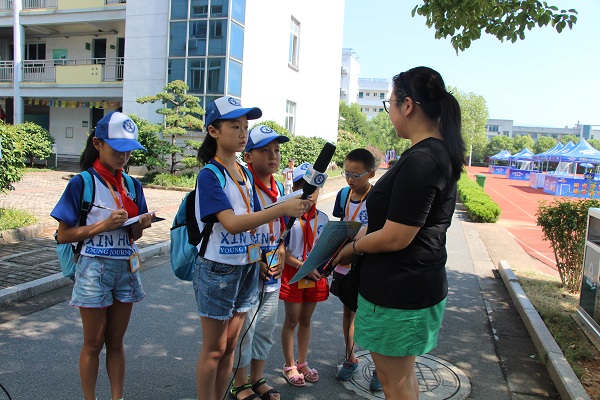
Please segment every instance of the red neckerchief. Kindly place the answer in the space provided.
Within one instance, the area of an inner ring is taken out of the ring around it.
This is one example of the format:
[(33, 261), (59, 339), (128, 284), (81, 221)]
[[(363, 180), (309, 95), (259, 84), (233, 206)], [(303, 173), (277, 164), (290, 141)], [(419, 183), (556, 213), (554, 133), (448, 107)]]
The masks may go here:
[[(122, 184), (123, 180), (122, 175), (122, 170), (120, 169), (116, 171), (116, 176), (113, 176), (101, 163), (97, 158), (92, 165), (92, 166), (105, 181), (108, 184), (113, 186), (119, 192), (121, 200), (123, 207), (127, 212), (129, 218), (133, 217), (138, 215), (139, 210), (137, 204), (128, 196), (126, 191)], [(117, 207), (121, 207), (118, 204)]]
[[(253, 176), (255, 185), (256, 187), (266, 193), (267, 195), (273, 203), (277, 201), (279, 193), (278, 188), (277, 190), (277, 185), (272, 174), (270, 176), (270, 184), (271, 188), (267, 187), (257, 175), (253, 169), (252, 164), (248, 164), (248, 168), (251, 172)], [(284, 232), (285, 226), (285, 222), (283, 218), (284, 217), (280, 217), (280, 233)]]
[(315, 218), (316, 212), (316, 204), (313, 204), (311, 208), (305, 213), (300, 217), (306, 221), (303, 227), (304, 246), (304, 250), (305, 258), (306, 260), (306, 256), (310, 253), (314, 245), (314, 243), (316, 232), (313, 232), (310, 221)]

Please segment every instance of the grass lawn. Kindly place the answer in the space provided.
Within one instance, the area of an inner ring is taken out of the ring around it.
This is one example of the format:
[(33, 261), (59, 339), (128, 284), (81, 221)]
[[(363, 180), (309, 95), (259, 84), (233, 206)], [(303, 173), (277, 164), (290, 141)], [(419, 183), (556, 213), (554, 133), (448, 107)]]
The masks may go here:
[(32, 214), (26, 211), (17, 209), (5, 208), (0, 208), (0, 231), (10, 229), (18, 228), (26, 226), (31, 225), (37, 222), (36, 217)]

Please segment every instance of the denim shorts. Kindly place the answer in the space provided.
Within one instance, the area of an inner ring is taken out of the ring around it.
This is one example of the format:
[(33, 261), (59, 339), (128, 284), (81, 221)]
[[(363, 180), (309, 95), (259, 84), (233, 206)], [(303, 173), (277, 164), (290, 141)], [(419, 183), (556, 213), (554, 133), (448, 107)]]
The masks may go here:
[(242, 313), (246, 312), (256, 304), (258, 293), (258, 274), (259, 270), (258, 263), (254, 263), (242, 265), (230, 265), (208, 260), (198, 255), (192, 275), (192, 280), (198, 307), (198, 314), (202, 317), (206, 317), (219, 320), (227, 320), (233, 318), (233, 312)]
[(141, 301), (145, 296), (140, 279), (139, 270), (132, 274), (129, 270), (129, 259), (114, 259), (99, 257), (80, 256), (76, 267), (75, 280), (70, 305), (85, 308), (102, 308), (111, 306), (114, 300), (124, 303), (132, 303)]

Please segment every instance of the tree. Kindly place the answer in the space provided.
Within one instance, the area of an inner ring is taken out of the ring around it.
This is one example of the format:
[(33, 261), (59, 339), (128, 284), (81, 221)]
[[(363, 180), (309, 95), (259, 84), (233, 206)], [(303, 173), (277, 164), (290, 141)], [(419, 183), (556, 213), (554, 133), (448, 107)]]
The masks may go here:
[(141, 97), (135, 100), (140, 104), (160, 102), (164, 106), (156, 110), (156, 113), (164, 116), (164, 125), (159, 127), (163, 137), (171, 137), (171, 142), (168, 152), (171, 156), (170, 174), (175, 174), (179, 162), (178, 158), (184, 154), (185, 146), (181, 147), (176, 144), (178, 137), (187, 133), (193, 130), (200, 131), (204, 129), (204, 122), (196, 116), (204, 115), (204, 111), (200, 106), (200, 101), (198, 97), (187, 94), (188, 87), (186, 83), (180, 80), (174, 80), (163, 87), (164, 91), (152, 96)]
[(19, 181), (22, 178), (24, 165), (23, 161), (24, 155), (22, 151), (22, 147), (18, 144), (19, 137), (15, 126), (0, 123), (0, 143), (1, 151), (0, 174), (0, 193), (5, 193), (13, 188), (12, 184)]
[(515, 152), (518, 152), (526, 148), (530, 150), (532, 150), (535, 144), (534, 140), (531, 137), (527, 135), (516, 135), (513, 139), (513, 147)]
[(164, 169), (168, 166), (164, 159), (163, 155), (169, 152), (170, 146), (169, 142), (161, 139), (158, 135), (160, 131), (160, 125), (151, 123), (140, 117), (131, 113), (130, 118), (135, 122), (138, 127), (138, 140), (148, 151), (133, 151), (127, 165), (127, 173), (130, 166), (145, 166), (150, 171), (157, 169)]
[(532, 0), (470, 0), (467, 6), (463, 0), (423, 0), (423, 4), (415, 6), (411, 13), (413, 17), (417, 14), (426, 17), (426, 25), (436, 30), (435, 39), (451, 37), (451, 44), (457, 53), (470, 47), (472, 41), (479, 39), (483, 30), (487, 33), (492, 35), (502, 42), (508, 40), (514, 42), (525, 39), (525, 29), (530, 30), (537, 26), (542, 27), (550, 24), (560, 33), (567, 25), (570, 30), (577, 20), (577, 13), (576, 9), (560, 10), (554, 6), (548, 5), (546, 1)]
[(572, 135), (563, 135), (560, 140), (560, 142), (564, 145), (565, 145), (570, 141), (576, 144), (577, 143), (579, 142), (579, 137), (571, 134)]
[(396, 134), (388, 114), (384, 112), (380, 112), (368, 122), (367, 120), (367, 125), (365, 139), (367, 143), (380, 149), (381, 152), (391, 148), (391, 143)]
[(54, 138), (52, 138), (47, 130), (32, 122), (26, 122), (21, 124), (15, 125), (17, 135), (19, 137), (18, 142), (23, 154), (28, 160), (29, 166), (34, 167), (34, 159), (45, 160), (52, 154), (52, 146), (54, 142)]
[(540, 136), (537, 141), (534, 147), (533, 146), (533, 151), (535, 154), (539, 154), (547, 151), (551, 149), (557, 144), (556, 139), (546, 136)]
[(493, 155), (498, 153), (503, 150), (508, 150), (511, 154), (514, 153), (513, 144), (512, 140), (506, 136), (502, 135), (498, 135), (491, 138), (486, 147), (485, 157), (486, 159)]
[(476, 134), (472, 140), (472, 161), (478, 163), (485, 162), (485, 158), (486, 150), (488, 142), (487, 135), (483, 132), (481, 132)]
[(600, 139), (587, 139), (588, 143), (597, 150), (600, 150)]
[(453, 93), (459, 104), (461, 109), (461, 126), (463, 139), (465, 142), (465, 147), (468, 152), (467, 154), (469, 158), (468, 165), (471, 166), (474, 145), (477, 141), (479, 151), (481, 152), (481, 135), (485, 135), (485, 127), (489, 114), (484, 97), (472, 92), (461, 92), (455, 88), (447, 88)]
[(364, 139), (358, 135), (352, 132), (342, 130), (338, 130), (336, 145), (336, 150), (332, 159), (338, 166), (342, 166), (346, 155), (352, 150), (358, 148), (364, 148), (366, 144)]
[(357, 134), (364, 135), (366, 132), (367, 124), (367, 120), (365, 115), (361, 111), (360, 105), (357, 103), (353, 103), (348, 106), (345, 102), (341, 101), (339, 108), (339, 114), (338, 129), (349, 131)]

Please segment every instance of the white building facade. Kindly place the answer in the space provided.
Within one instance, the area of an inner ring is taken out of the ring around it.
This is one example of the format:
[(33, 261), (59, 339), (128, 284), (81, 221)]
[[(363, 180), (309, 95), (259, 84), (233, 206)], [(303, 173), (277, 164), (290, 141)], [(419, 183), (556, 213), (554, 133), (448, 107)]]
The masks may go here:
[(344, 48), (342, 51), (341, 74), (340, 81), (340, 101), (344, 101), (348, 105), (349, 105), (358, 101), (360, 65), (359, 58), (356, 52), (350, 48)]
[(264, 119), (274, 120), (299, 135), (322, 137), (331, 142), (337, 138), (339, 61), (343, 27), (343, 0), (320, 2), (308, 0), (302, 2), (265, 0), (248, 2), (237, 0), (0, 0), (0, 102), (10, 123), (35, 122), (46, 128), (55, 139), (59, 157), (78, 157), (91, 130), (106, 113), (116, 110), (138, 115), (152, 122), (162, 122), (162, 117), (154, 112), (160, 104), (137, 104), (136, 98), (160, 93), (167, 82), (179, 79), (185, 81), (190, 88), (189, 93), (197, 95), (204, 106), (217, 97), (228, 95), (241, 99), (244, 105), (261, 107)]

